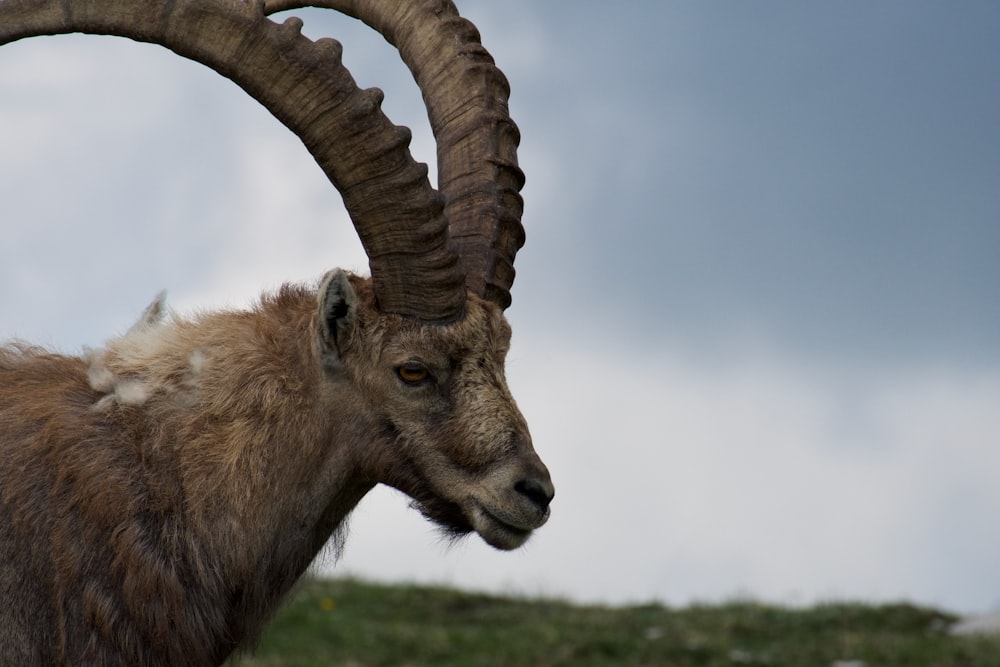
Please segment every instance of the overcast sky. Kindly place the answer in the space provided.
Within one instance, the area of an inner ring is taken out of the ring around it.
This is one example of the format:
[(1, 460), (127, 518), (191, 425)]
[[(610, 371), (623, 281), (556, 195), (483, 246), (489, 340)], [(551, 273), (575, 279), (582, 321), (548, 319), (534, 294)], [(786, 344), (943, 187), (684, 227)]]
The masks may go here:
[[(675, 604), (740, 596), (797, 604), (823, 599), (910, 600), (968, 612), (1000, 608), (1000, 125), (1000, 6), (991, 2), (542, 2), (460, 2), (512, 84), (511, 110), (521, 130), (528, 242), (518, 257), (509, 379), (558, 488), (551, 521), (518, 553), (496, 553), (475, 537), (449, 548), (397, 493), (378, 489), (358, 507), (342, 559), (323, 568), (385, 580), (414, 580), (614, 602), (656, 599)], [(160, 289), (179, 311), (245, 304), (284, 281), (312, 280), (334, 265), (365, 271), (365, 259), (337, 195), (298, 140), (230, 82), (161, 48), (108, 37), (32, 39), (0, 48), (0, 339), (21, 337), (73, 353), (122, 331)], [(346, 62), (361, 85), (384, 88), (389, 118), (413, 128), (416, 158), (433, 163), (433, 147), (415, 86), (392, 49), (357, 23), (322, 12), (294, 12), (306, 18), (306, 34), (342, 38)]]

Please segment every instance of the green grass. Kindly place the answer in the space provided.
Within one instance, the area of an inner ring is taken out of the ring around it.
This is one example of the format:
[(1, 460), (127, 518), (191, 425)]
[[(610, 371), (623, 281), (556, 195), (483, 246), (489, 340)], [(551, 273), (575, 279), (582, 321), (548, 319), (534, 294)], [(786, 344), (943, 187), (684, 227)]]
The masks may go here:
[(623, 607), (579, 606), (560, 601), (497, 597), (442, 588), (382, 585), (352, 580), (305, 580), (274, 620), (254, 653), (235, 657), (229, 664), (236, 667), (339, 665), (354, 667), (385, 666), (640, 666), (709, 666), (830, 667), (840, 661), (861, 661), (868, 667), (1000, 667), (1000, 637), (951, 637), (946, 630), (955, 617), (941, 611), (909, 605), (824, 604), (805, 609), (791, 609), (746, 602), (672, 609), (657, 605)]

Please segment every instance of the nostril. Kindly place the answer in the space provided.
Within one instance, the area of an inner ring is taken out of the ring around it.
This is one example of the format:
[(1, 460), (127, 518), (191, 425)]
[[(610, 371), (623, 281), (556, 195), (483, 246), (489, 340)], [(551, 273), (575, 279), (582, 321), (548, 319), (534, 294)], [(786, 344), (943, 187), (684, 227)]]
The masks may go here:
[(547, 509), (554, 496), (554, 490), (551, 484), (532, 479), (524, 479), (515, 483), (514, 488), (515, 490), (529, 499), (543, 511)]

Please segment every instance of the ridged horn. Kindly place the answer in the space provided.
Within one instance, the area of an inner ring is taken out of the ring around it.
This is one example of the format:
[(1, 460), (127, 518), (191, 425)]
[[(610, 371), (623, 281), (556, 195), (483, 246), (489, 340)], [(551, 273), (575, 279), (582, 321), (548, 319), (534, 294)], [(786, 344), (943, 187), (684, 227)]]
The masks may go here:
[(508, 110), (509, 84), (483, 46), (475, 26), (461, 17), (451, 0), (265, 0), (265, 12), (270, 13), (309, 6), (331, 8), (359, 19), (382, 34), (397, 49), (414, 76), (423, 95), (438, 149), (438, 186), (445, 197), (452, 247), (457, 251), (469, 290), (506, 308), (510, 303), (510, 288), (514, 279), (513, 260), (525, 240), (521, 217), (524, 205), (520, 193), (525, 178), (517, 163), (516, 152), (520, 136)]
[(301, 20), (292, 18), (279, 25), (266, 18), (263, 2), (232, 0), (0, 0), (0, 45), (26, 37), (77, 32), (120, 36), (161, 45), (207, 66), (237, 83), (300, 138), (342, 196), (369, 257), (376, 295), (382, 310), (435, 322), (451, 321), (462, 317), (466, 297), (464, 275), (448, 239), (448, 227), (443, 198), (429, 185), (425, 165), (415, 163), (409, 153), (409, 130), (392, 125), (380, 110), (382, 95), (377, 89), (360, 90), (340, 60), (340, 44), (328, 38), (314, 42), (301, 35)]

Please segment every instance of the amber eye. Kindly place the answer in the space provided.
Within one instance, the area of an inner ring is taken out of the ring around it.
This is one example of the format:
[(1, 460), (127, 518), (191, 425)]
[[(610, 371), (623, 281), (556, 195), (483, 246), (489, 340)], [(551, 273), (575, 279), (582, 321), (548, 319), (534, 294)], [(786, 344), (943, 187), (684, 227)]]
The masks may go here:
[(408, 384), (419, 384), (429, 379), (430, 375), (428, 369), (420, 363), (414, 362), (409, 362), (397, 368), (397, 373), (401, 380)]

